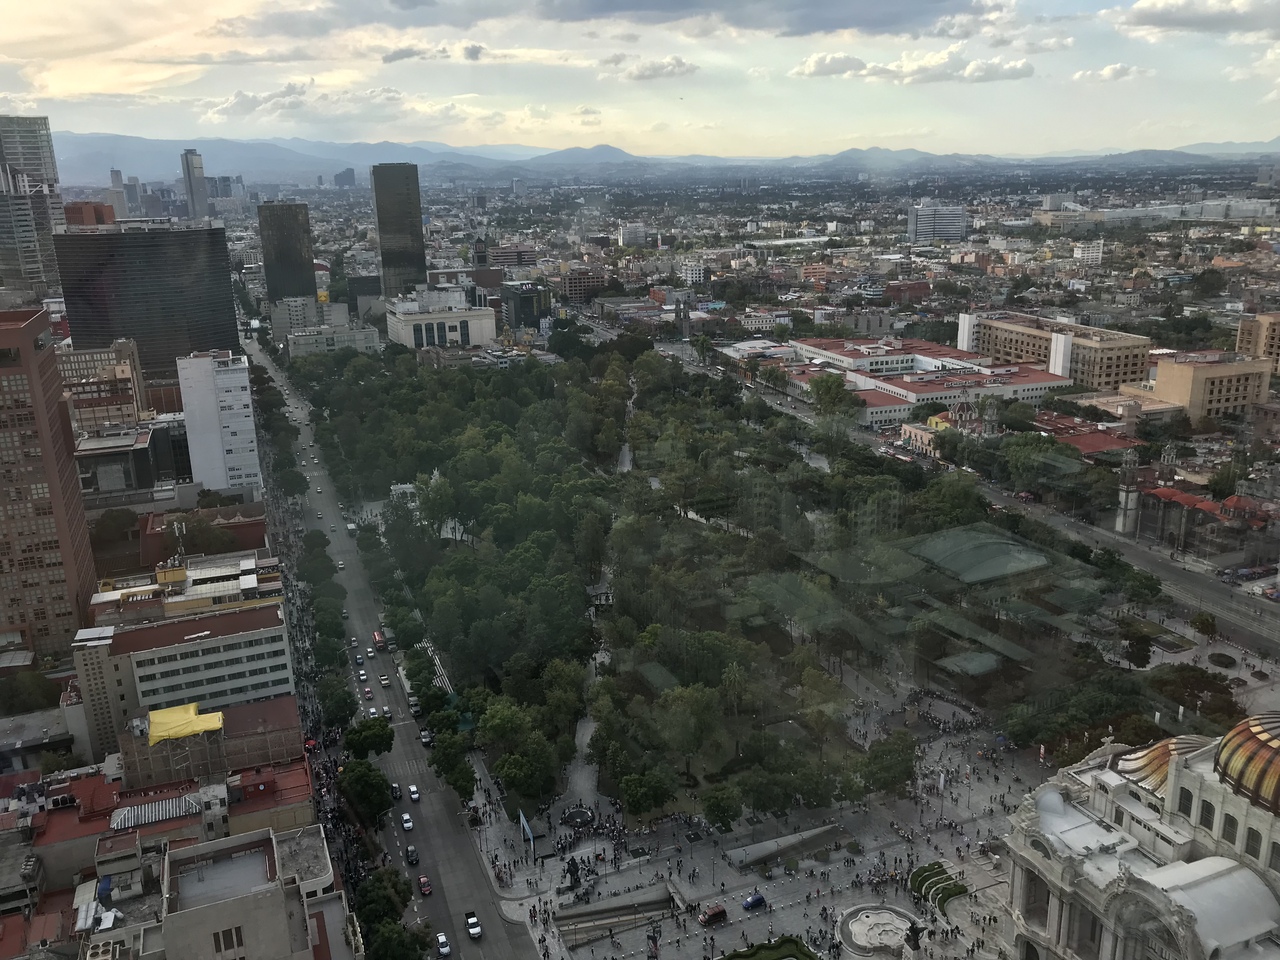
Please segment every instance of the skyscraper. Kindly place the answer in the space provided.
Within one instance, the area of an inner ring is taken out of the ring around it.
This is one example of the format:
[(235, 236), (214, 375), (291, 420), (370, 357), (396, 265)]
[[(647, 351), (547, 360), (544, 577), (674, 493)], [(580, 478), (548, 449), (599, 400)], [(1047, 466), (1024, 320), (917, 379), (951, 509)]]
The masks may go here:
[(0, 630), (19, 631), (26, 646), (40, 656), (66, 657), (97, 582), (74, 457), (74, 440), (47, 311), (40, 309), (0, 312), (0, 435), (0, 499), (9, 506), (0, 515), (0, 595), (7, 600), (0, 612)]
[(30, 294), (36, 300), (58, 286), (59, 278), (52, 238), (54, 230), (64, 224), (62, 199), (59, 190), (57, 170), (48, 117), (0, 116), (0, 280), (6, 288)]
[(209, 188), (205, 177), (202, 157), (194, 148), (187, 148), (180, 157), (187, 200), (188, 218), (196, 220), (203, 219), (209, 215)]
[(371, 181), (374, 193), (375, 219), (378, 234), (381, 265), (382, 293), (385, 298), (403, 294), (411, 285), (426, 282), (426, 262), (422, 223), (421, 197), (417, 165), (412, 163), (375, 164), (371, 169)]
[(314, 259), (307, 204), (298, 202), (284, 201), (269, 201), (258, 206), (259, 227), (268, 300), (273, 304), (290, 297), (315, 298), (317, 293)]
[(174, 226), (167, 221), (134, 221), (59, 233), (55, 239), (69, 323), (76, 348), (105, 347), (121, 337), (135, 340), (147, 380), (176, 376), (177, 358), (199, 350), (239, 350), (239, 343), (225, 231), (222, 227)]
[(334, 186), (341, 188), (351, 188), (355, 187), (355, 173), (354, 168), (348, 167), (334, 175), (333, 180)]

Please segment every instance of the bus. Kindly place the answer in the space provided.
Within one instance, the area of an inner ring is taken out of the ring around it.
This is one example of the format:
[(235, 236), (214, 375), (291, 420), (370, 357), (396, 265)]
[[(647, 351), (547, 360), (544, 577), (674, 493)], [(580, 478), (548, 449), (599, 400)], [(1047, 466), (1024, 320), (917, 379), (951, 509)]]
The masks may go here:
[(386, 644), (385, 639), (381, 631), (374, 631), (372, 636), (375, 649), (380, 652), (384, 652), (386, 649)]

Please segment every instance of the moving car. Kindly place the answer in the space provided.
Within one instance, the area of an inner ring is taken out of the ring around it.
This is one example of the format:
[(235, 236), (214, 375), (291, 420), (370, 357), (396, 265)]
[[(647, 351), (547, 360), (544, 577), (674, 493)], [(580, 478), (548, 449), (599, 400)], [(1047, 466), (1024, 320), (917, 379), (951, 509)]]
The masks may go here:
[(382, 714), (384, 718), (390, 719), (392, 716), (392, 708), (388, 705), (384, 705), (382, 708)]
[(467, 912), (464, 916), (465, 925), (470, 939), (477, 939), (481, 937), (482, 933), (482, 928), (477, 916), (474, 912)]
[(344, 621), (345, 620), (349, 619), (349, 613), (345, 608), (342, 610), (341, 617)]
[(401, 820), (402, 829), (407, 832), (413, 830), (413, 823), (412, 819), (408, 813), (403, 813)]
[(393, 800), (397, 800), (401, 799), (402, 795), (401, 789), (397, 783), (391, 783), (391, 793)]
[(749, 911), (765, 906), (766, 902), (764, 895), (757, 891), (751, 894), (744, 900), (742, 905), (744, 910)]
[(420, 740), (424, 747), (431, 747), (434, 743), (434, 738), (432, 732), (426, 729), (422, 729), (420, 732)]
[(416, 785), (411, 784), (409, 787), (409, 799), (414, 802), (418, 802), (420, 799), (420, 794)]
[(317, 511), (316, 515), (317, 519), (321, 519), (323, 518), (323, 514), (321, 511)]
[(367, 647), (366, 650), (366, 655), (371, 659), (375, 657), (376, 653), (374, 647)]
[(358, 665), (362, 665), (364, 662), (364, 656), (358, 653), (355, 656), (355, 663)]
[(364, 687), (364, 699), (369, 700), (373, 700), (373, 693), (371, 687)]
[(339, 560), (337, 564), (338, 570), (345, 570), (345, 561)]
[(406, 849), (406, 861), (408, 865), (417, 865), (419, 862), (419, 856), (415, 845), (408, 845)]
[(318, 487), (316, 489), (316, 493), (318, 494), (322, 494), (322, 488)]
[(436, 942), (438, 955), (442, 957), (449, 956), (451, 952), (451, 948), (448, 940), (446, 936), (443, 932), (438, 932), (436, 936)]
[(379, 717), (378, 711), (376, 707), (368, 707), (370, 719), (375, 719)]
[(727, 920), (727, 912), (724, 906), (720, 904), (713, 904), (705, 909), (697, 918), (699, 923), (704, 926), (709, 926), (718, 923), (723, 922)]
[(367, 681), (368, 677), (367, 672), (362, 669), (358, 671), (357, 677), (359, 682), (363, 683)]
[(432, 891), (432, 886), (428, 877), (424, 875), (418, 877), (418, 886), (421, 894), (424, 896), (430, 895)]
[(385, 674), (380, 674), (379, 679), (380, 685), (385, 688), (386, 687), (390, 687), (390, 681), (389, 676)]

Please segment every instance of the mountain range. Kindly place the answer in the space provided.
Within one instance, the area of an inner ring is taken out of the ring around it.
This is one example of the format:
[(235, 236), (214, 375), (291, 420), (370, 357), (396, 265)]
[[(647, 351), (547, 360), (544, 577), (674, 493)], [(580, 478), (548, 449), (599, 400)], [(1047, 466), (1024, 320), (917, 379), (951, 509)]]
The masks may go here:
[(1280, 139), (1245, 143), (1199, 143), (1175, 150), (1079, 153), (1034, 157), (1003, 157), (980, 154), (934, 154), (914, 149), (856, 148), (832, 154), (775, 158), (696, 155), (643, 157), (609, 145), (554, 150), (518, 144), (457, 147), (435, 141), (342, 143), (291, 138), (244, 140), (221, 138), (163, 140), (113, 134), (54, 131), (53, 138), (62, 183), (77, 186), (109, 185), (109, 171), (114, 168), (145, 181), (174, 181), (180, 177), (179, 157), (184, 149), (194, 148), (202, 154), (206, 175), (242, 175), (247, 182), (313, 183), (320, 176), (328, 183), (336, 172), (355, 167), (358, 182), (367, 182), (369, 165), (380, 162), (418, 163), (428, 180), (470, 179), (498, 182), (516, 177), (547, 179), (579, 175), (603, 178), (713, 174), (719, 170), (727, 179), (749, 172), (765, 176), (788, 171), (819, 176), (842, 176), (860, 173), (954, 173), (984, 168), (1037, 166), (1131, 168), (1198, 166), (1280, 154)]

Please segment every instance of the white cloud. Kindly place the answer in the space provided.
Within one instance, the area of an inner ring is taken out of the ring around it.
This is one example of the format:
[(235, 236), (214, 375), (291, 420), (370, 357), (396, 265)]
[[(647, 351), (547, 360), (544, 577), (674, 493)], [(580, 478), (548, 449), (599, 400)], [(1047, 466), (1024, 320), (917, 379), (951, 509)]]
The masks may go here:
[(597, 62), (600, 67), (606, 67), (619, 66), (629, 58), (631, 54), (616, 52), (599, 59)]
[(358, 118), (371, 121), (394, 120), (404, 115), (406, 106), (405, 95), (397, 88), (383, 87), (361, 90), (321, 91), (314, 80), (305, 83), (289, 83), (279, 89), (263, 93), (254, 93), (238, 90), (224, 100), (206, 102), (202, 122), (221, 123), (231, 120), (268, 119), (273, 121), (290, 120), (302, 123), (320, 120), (326, 117), (331, 119)]
[(1005, 60), (1000, 57), (988, 59), (970, 59), (964, 52), (961, 44), (954, 44), (944, 50), (920, 53), (904, 51), (898, 60), (887, 63), (868, 63), (855, 56), (842, 53), (826, 53), (810, 55), (789, 73), (793, 76), (857, 78), (881, 80), (904, 85), (941, 82), (982, 83), (1026, 78), (1034, 75), (1034, 66), (1025, 59)]
[(844, 53), (817, 53), (811, 55), (790, 71), (789, 75), (807, 77), (838, 76), (849, 77), (862, 75), (868, 65), (860, 58)]
[(1072, 76), (1073, 81), (1096, 82), (1113, 82), (1133, 79), (1152, 75), (1154, 71), (1147, 69), (1123, 63), (1114, 63), (1095, 70), (1082, 70), (1075, 72)]
[(0, 91), (0, 112), (29, 113), (37, 110), (37, 106), (35, 101), (21, 94)]
[(642, 60), (630, 66), (619, 74), (623, 79), (633, 81), (646, 81), (660, 79), (667, 79), (691, 75), (699, 70), (698, 65), (685, 60), (677, 55), (670, 55), (660, 60)]
[(571, 112), (577, 116), (597, 116), (602, 112), (598, 109), (587, 105), (580, 105)]
[(1019, 51), (1030, 54), (1037, 54), (1062, 51), (1074, 47), (1075, 41), (1074, 37), (1068, 36), (1064, 37), (1051, 37), (1040, 40), (1025, 40), (1019, 44)]

